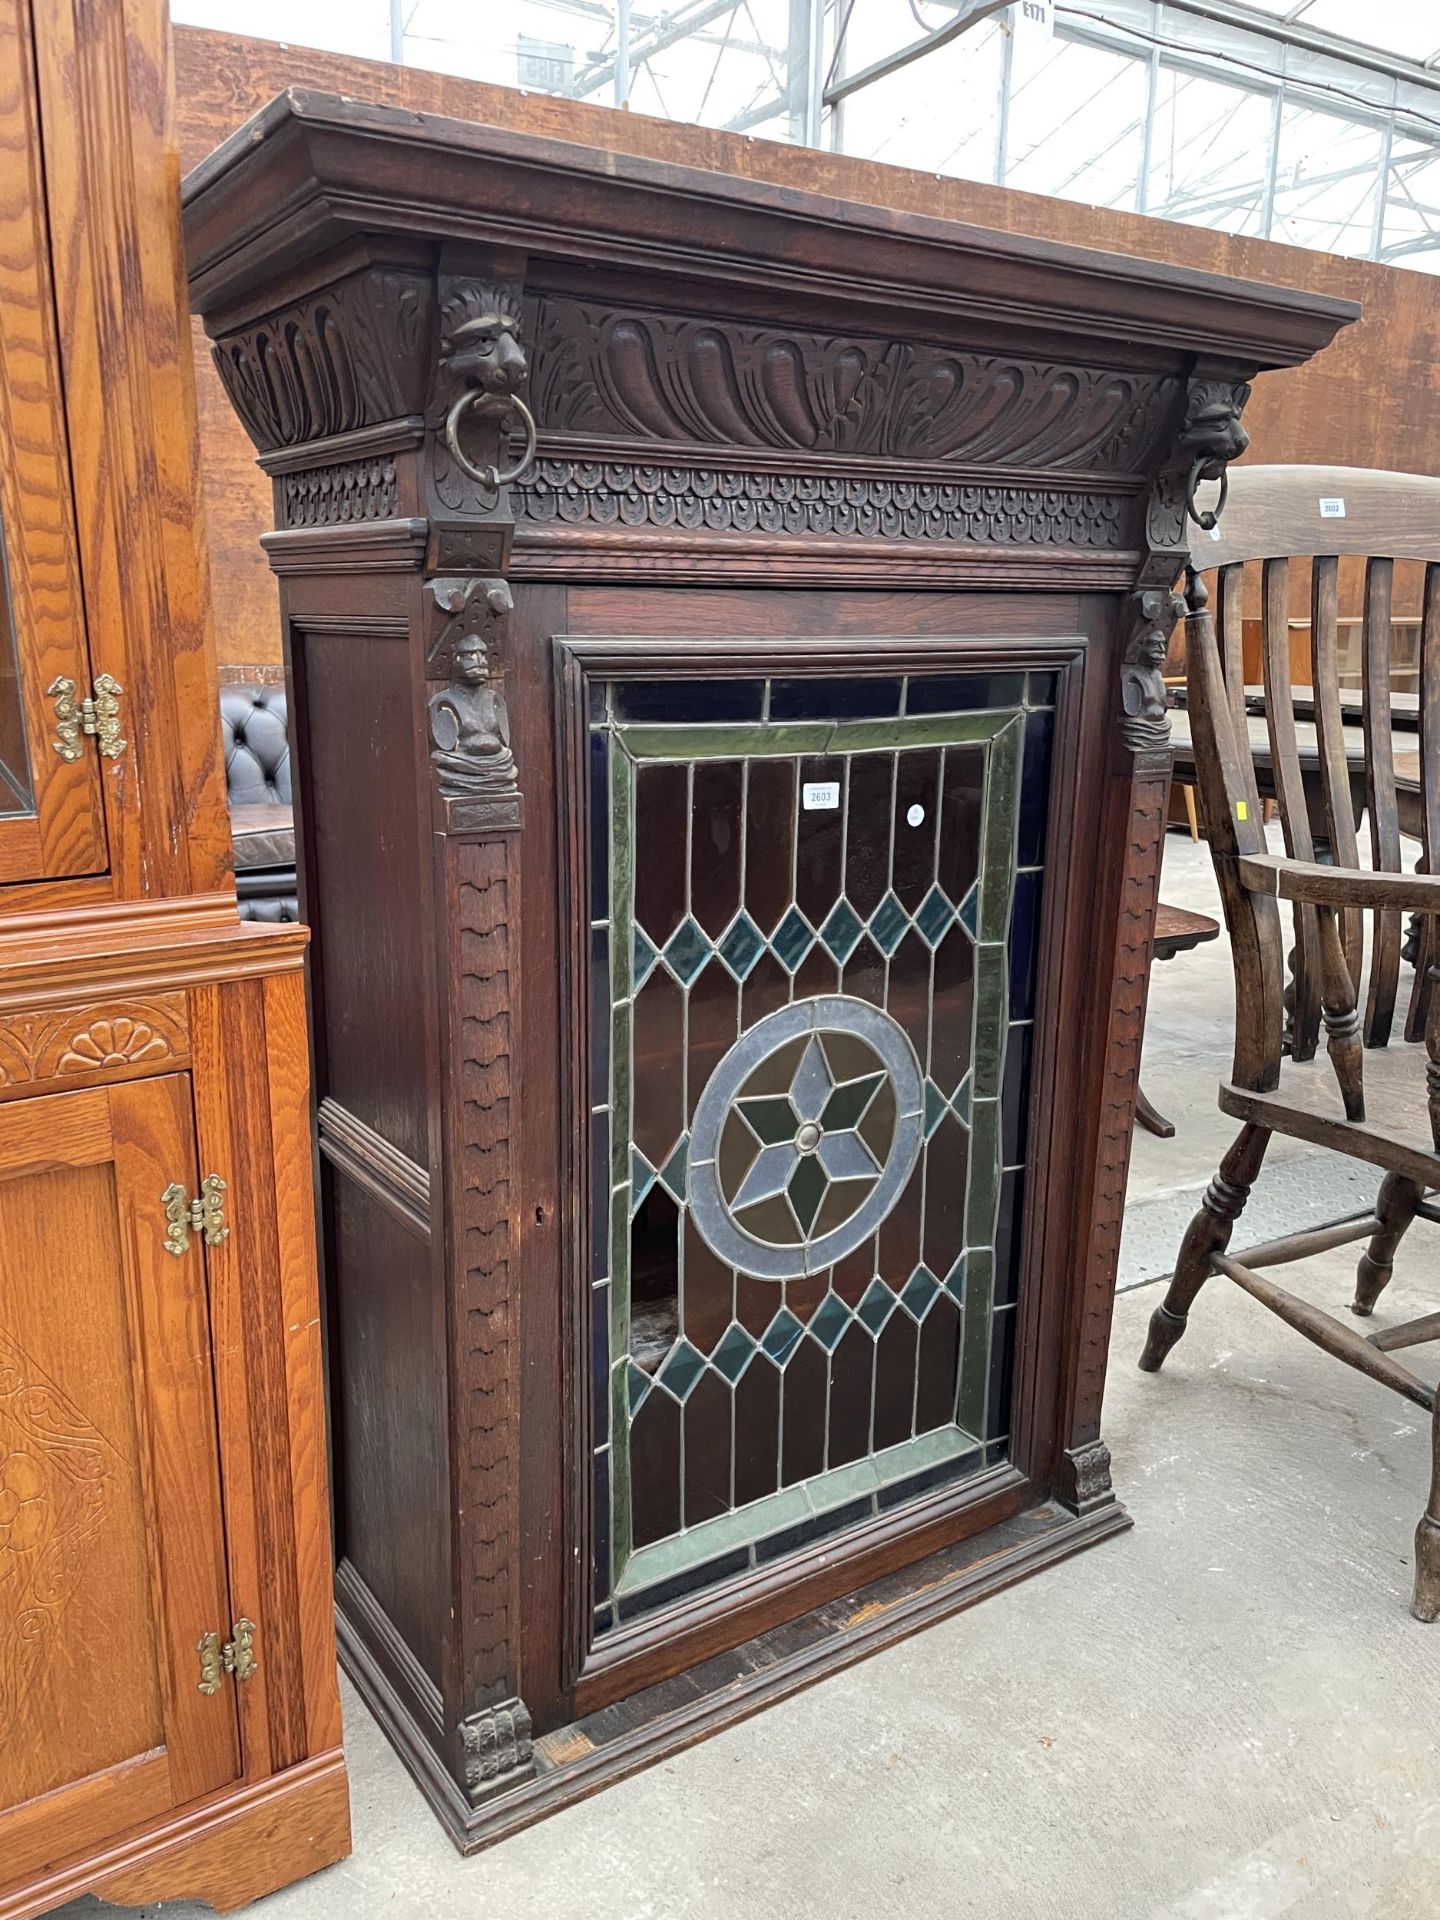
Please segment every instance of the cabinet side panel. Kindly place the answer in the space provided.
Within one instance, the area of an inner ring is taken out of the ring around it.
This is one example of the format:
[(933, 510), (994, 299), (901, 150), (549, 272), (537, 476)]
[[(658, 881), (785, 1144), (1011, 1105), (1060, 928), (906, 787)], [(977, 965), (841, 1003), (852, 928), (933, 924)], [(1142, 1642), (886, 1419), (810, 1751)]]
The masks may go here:
[(346, 1175), (330, 1175), (329, 1244), (335, 1303), (337, 1429), (343, 1436), (343, 1458), (337, 1476), (337, 1528), (341, 1555), (353, 1565), (404, 1641), (438, 1686), (441, 1682), (441, 1647), (445, 1608), (446, 1494), (442, 1324), (433, 1286), (428, 1246)]
[(428, 1163), (425, 1066), (429, 1037), (426, 1020), (427, 995), (421, 946), (423, 868), (413, 769), (409, 669), (403, 640), (312, 632), (296, 638), (296, 662), (304, 682), (303, 713), (307, 835), (306, 907), (314, 932), (314, 975), (318, 985), (317, 1096), (333, 1100), (422, 1168)]

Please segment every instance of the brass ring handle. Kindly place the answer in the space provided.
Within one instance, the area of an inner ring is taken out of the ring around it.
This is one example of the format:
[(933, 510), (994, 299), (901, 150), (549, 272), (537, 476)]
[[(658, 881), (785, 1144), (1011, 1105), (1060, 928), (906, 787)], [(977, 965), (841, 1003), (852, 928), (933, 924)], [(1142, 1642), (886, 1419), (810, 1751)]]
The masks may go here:
[(470, 387), (458, 397), (449, 410), (445, 420), (444, 437), (448, 449), (457, 464), (468, 477), (490, 490), (497, 490), (521, 477), (534, 460), (537, 449), (537, 431), (534, 417), (525, 402), (517, 395), (504, 396), (506, 411), (518, 412), (524, 424), (526, 444), (520, 459), (510, 470), (502, 472), (493, 465), (476, 466), (461, 449), (458, 433), (460, 419), (471, 405), (484, 402), (494, 402), (498, 397)]
[(1224, 511), (1228, 495), (1228, 468), (1222, 467), (1219, 477), (1219, 493), (1214, 509), (1198, 509), (1196, 497), (1197, 490), (1202, 478), (1203, 459), (1197, 459), (1192, 466), (1187, 486), (1186, 505), (1187, 516), (1204, 532), (1212, 532), (1217, 526)]

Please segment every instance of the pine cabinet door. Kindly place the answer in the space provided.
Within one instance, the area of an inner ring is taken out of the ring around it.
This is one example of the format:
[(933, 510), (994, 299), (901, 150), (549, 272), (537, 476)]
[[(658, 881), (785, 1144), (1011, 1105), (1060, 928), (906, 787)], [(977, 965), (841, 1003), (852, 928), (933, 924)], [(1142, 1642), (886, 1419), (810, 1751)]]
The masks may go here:
[[(0, 0), (0, 883), (102, 872), (108, 861), (100, 775), (100, 735), (86, 736), (81, 703), (95, 691), (87, 648), (52, 283), (27, 9), (19, 0)], [(103, 742), (112, 753), (123, 732), (118, 709)]]
[(163, 1192), (173, 1181), (197, 1192), (189, 1079), (177, 1075), (0, 1106), (0, 1889), (224, 1786), (240, 1772), (234, 1679), (222, 1674), (216, 1690), (202, 1693), (199, 1642), (209, 1632), (230, 1639), (205, 1263), (199, 1234), (179, 1257), (166, 1249)]

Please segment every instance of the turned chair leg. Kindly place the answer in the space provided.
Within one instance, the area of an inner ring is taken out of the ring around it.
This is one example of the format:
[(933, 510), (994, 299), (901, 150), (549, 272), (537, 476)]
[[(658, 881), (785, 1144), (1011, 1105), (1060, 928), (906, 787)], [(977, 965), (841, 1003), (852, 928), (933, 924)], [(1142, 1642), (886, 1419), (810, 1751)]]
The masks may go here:
[(1415, 1580), (1412, 1612), (1417, 1619), (1429, 1623), (1440, 1619), (1440, 1406), (1438, 1404), (1432, 1419), (1432, 1479), (1428, 1506), (1417, 1527), (1415, 1543)]
[(1139, 1365), (1142, 1370), (1156, 1372), (1185, 1331), (1189, 1308), (1209, 1275), (1211, 1256), (1227, 1247), (1234, 1224), (1245, 1207), (1271, 1137), (1270, 1130), (1247, 1123), (1226, 1154), (1186, 1232), (1164, 1302), (1154, 1310)]
[(1360, 1258), (1357, 1269), (1355, 1297), (1351, 1309), (1357, 1316), (1371, 1315), (1380, 1295), (1392, 1277), (1394, 1259), (1400, 1242), (1415, 1217), (1415, 1209), (1424, 1196), (1424, 1188), (1404, 1174), (1392, 1171), (1385, 1175), (1380, 1188), (1375, 1211), (1380, 1224)]

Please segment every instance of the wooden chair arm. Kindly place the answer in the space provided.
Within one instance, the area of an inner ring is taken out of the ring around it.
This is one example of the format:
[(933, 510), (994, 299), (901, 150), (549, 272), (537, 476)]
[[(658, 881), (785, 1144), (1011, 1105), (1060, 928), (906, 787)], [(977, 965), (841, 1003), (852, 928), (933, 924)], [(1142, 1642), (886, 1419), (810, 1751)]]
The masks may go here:
[(1238, 860), (1239, 877), (1249, 891), (1295, 901), (1338, 907), (1385, 908), (1425, 913), (1440, 913), (1440, 875), (1404, 874), (1333, 866), (1301, 861), (1273, 855), (1241, 855)]

